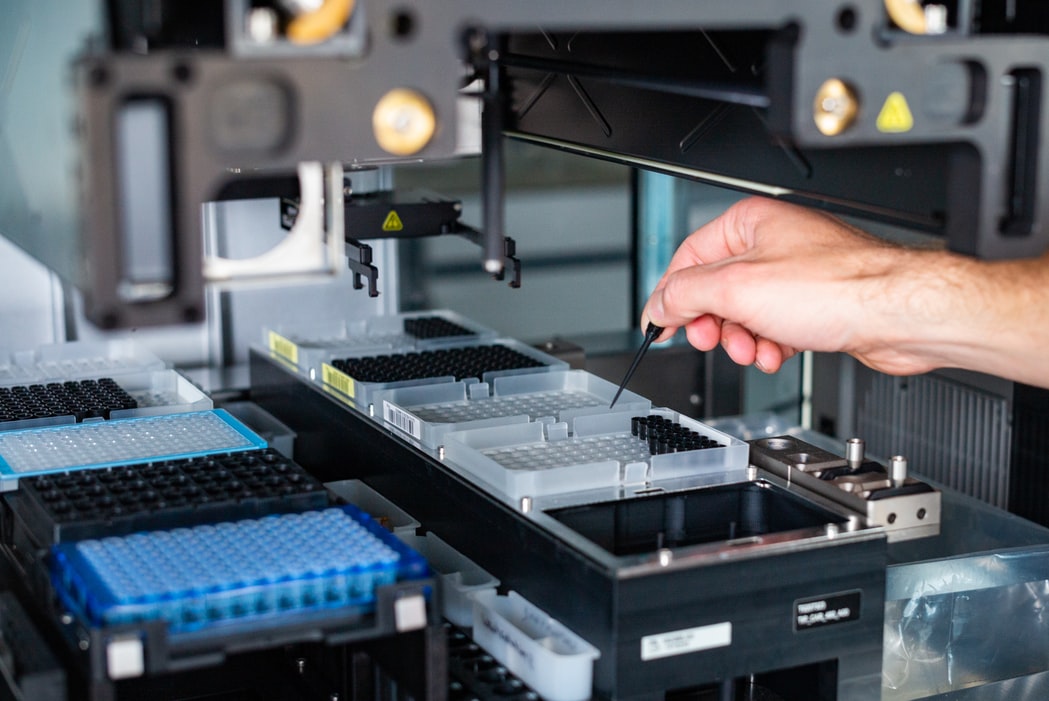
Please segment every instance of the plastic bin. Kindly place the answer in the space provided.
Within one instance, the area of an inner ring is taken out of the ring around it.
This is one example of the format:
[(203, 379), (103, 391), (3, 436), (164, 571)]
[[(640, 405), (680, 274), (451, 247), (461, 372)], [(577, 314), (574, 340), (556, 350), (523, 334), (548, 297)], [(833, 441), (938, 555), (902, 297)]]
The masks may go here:
[(596, 648), (512, 590), (507, 596), (497, 596), (493, 590), (474, 594), (474, 640), (545, 699), (549, 701), (587, 701), (592, 695), (593, 662), (601, 655)]
[(653, 410), (647, 416), (659, 416), (676, 423), (719, 445), (664, 454), (652, 454), (649, 443), (631, 433), (633, 414), (616, 411), (575, 417), (570, 423), (532, 423), (454, 432), (445, 435), (445, 459), (509, 497), (536, 496), (641, 483), (713, 473), (746, 471), (750, 447), (743, 442), (669, 410)]
[[(618, 387), (609, 382), (582, 370), (560, 370), (546, 373), (497, 377), (492, 383), (462, 382), (395, 389), (376, 392), (373, 401), (385, 422), (431, 448), (440, 445), (445, 435), (449, 432), (529, 422), (547, 417), (560, 422), (570, 422), (578, 416), (605, 414)], [(650, 401), (630, 391), (624, 391), (617, 404), (617, 411), (647, 414), (651, 407)]]
[(474, 603), (474, 596), (482, 592), (489, 591), (494, 593), (500, 581), (431, 532), (423, 536), (402, 533), (397, 536), (410, 547), (424, 557), (437, 577), (441, 593), (442, 614), (450, 622), (463, 628), (473, 627)]

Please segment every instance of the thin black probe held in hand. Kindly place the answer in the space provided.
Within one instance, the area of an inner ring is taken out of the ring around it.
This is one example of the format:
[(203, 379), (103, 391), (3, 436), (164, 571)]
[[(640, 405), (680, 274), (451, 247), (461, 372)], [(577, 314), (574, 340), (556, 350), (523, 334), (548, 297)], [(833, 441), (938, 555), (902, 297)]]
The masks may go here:
[(636, 369), (652, 343), (663, 332), (663, 327), (660, 327), (650, 322), (645, 332), (645, 336), (641, 346), (635, 355), (632, 362), (623, 379), (611, 403), (609, 409), (613, 408), (619, 397), (629, 382)]

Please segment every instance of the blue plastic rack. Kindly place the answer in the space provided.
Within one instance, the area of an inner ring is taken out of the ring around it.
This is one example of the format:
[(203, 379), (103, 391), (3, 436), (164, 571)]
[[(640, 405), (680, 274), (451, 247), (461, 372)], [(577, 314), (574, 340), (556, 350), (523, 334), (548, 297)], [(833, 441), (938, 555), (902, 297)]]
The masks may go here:
[(296, 612), (351, 607), (366, 611), (373, 609), (378, 587), (399, 581), (426, 578), (430, 572), (425, 560), (353, 505), (347, 505), (321, 510), (186, 528), (54, 545), (50, 565), (52, 583), (65, 604), (94, 627), (160, 620), (167, 621), (170, 633), (197, 631), (234, 622), (256, 621)]

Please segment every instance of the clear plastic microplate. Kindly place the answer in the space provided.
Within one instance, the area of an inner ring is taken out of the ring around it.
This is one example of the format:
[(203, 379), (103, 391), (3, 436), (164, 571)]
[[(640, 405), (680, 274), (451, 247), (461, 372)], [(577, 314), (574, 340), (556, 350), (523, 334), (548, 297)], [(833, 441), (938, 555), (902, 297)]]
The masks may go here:
[(205, 411), (111, 420), (0, 432), (0, 490), (16, 488), (18, 478), (74, 470), (96, 468), (197, 456), (266, 447), (266, 442), (224, 410)]
[(549, 423), (537, 422), (453, 432), (444, 436), (445, 461), (479, 478), (503, 494), (513, 499), (648, 482), (714, 473), (746, 471), (750, 447), (744, 442), (669, 410), (653, 410), (647, 414), (667, 418), (717, 444), (712, 447), (653, 455), (647, 442), (631, 434), (631, 421), (637, 414), (617, 410), (602, 414), (578, 416), (568, 423)]
[[(440, 445), (446, 434), (455, 431), (522, 423), (548, 418), (556, 422), (569, 422), (579, 416), (609, 413), (609, 404), (617, 389), (612, 383), (582, 370), (561, 370), (547, 373), (498, 377), (490, 383), (466, 382), (403, 388), (377, 392), (373, 398), (377, 414), (389, 425), (413, 437), (424, 445), (432, 448)], [(651, 407), (650, 401), (630, 391), (624, 391), (617, 404), (617, 411), (627, 411), (637, 414), (647, 413)]]

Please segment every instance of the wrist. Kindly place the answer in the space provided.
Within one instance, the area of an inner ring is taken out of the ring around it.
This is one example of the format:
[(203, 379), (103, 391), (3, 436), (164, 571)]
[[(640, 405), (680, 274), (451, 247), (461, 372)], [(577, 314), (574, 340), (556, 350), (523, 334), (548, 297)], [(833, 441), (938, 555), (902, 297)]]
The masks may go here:
[(1042, 356), (1048, 342), (1049, 277), (1046, 273), (1046, 260), (983, 261), (944, 251), (908, 251), (891, 276), (891, 303), (896, 309), (886, 317), (889, 328), (883, 330), (892, 347), (892, 352), (904, 375), (944, 367), (955, 367), (984, 372), (1016, 380), (1045, 384), (1049, 379)]
[(975, 351), (973, 327), (982, 323), (980, 310), (969, 300), (980, 281), (979, 268), (983, 263), (941, 250), (921, 250), (893, 247), (883, 249), (868, 280), (865, 304), (869, 311), (865, 316), (867, 322), (858, 337), (854, 355), (867, 364), (889, 374), (914, 374), (945, 366), (957, 366)]

